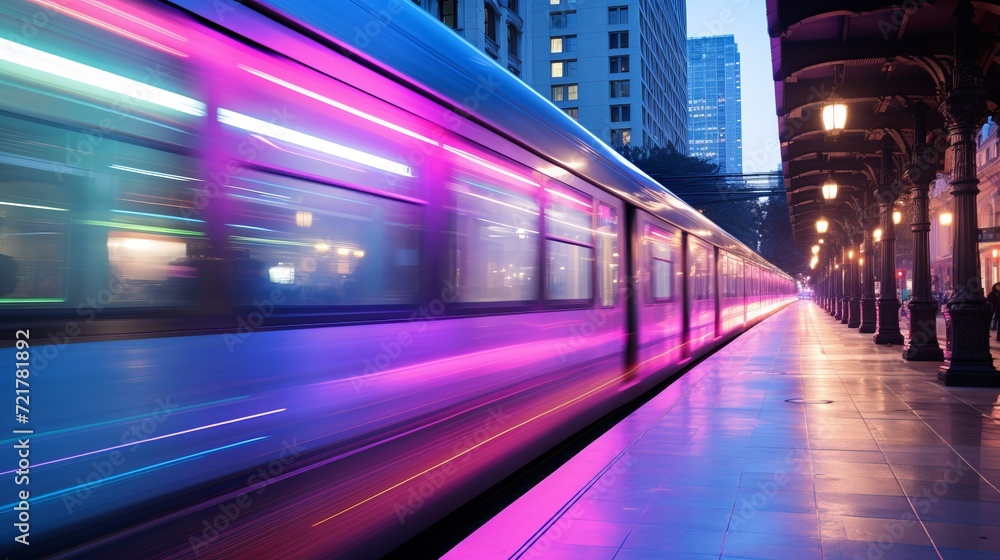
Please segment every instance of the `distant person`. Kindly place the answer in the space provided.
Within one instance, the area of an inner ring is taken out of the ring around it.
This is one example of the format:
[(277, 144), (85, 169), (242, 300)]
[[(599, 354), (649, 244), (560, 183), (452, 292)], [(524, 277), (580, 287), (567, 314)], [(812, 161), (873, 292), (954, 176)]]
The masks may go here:
[(996, 282), (992, 287), (990, 292), (986, 298), (992, 307), (992, 311), (991, 330), (997, 330), (998, 326), (998, 319), (1000, 319), (1000, 282)]

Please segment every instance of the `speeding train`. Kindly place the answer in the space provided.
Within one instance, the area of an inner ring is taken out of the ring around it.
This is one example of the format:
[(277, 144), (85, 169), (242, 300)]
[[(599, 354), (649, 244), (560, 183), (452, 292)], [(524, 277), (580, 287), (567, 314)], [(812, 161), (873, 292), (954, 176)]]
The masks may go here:
[(6, 0), (0, 7), (0, 303), (5, 334), (0, 349), (8, 416), (0, 460), (5, 554), (13, 558), (48, 555), (123, 558), (371, 558), (385, 554), (588, 424), (655, 386), (794, 299), (794, 281), (632, 166), (554, 106), (413, 4), (399, 0), (271, 1)]

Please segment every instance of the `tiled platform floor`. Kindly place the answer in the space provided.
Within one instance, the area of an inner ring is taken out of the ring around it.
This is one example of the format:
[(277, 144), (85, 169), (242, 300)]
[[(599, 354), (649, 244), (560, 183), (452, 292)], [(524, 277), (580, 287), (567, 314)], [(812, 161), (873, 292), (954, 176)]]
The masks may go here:
[(845, 327), (807, 300), (791, 304), (696, 367), (447, 554), (448, 559), (530, 558), (588, 560), (816, 559), (913, 560), (1000, 559), (1000, 389), (947, 388), (936, 382), (936, 363), (906, 363), (900, 358), (900, 347), (874, 347), (870, 337)]

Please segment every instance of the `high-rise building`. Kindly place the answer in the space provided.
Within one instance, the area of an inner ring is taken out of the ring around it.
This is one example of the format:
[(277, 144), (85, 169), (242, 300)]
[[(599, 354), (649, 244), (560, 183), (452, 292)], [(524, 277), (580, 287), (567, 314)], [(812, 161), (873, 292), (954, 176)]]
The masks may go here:
[(742, 135), (740, 57), (733, 35), (692, 38), (687, 39), (687, 81), (688, 103), (687, 140), (688, 155), (704, 158), (720, 166), (720, 170), (726, 173), (742, 173)]
[(470, 43), (476, 46), (516, 76), (529, 83), (531, 78), (529, 61), (530, 45), (530, 22), (526, 18), (531, 0), (412, 0), (415, 4), (423, 8), (455, 31)]
[(683, 152), (686, 142), (686, 6), (684, 0), (611, 0), (604, 2), (568, 0), (535, 0), (531, 3), (532, 63), (533, 78), (526, 81), (598, 137), (615, 147), (630, 145), (634, 147), (665, 147), (670, 143)]

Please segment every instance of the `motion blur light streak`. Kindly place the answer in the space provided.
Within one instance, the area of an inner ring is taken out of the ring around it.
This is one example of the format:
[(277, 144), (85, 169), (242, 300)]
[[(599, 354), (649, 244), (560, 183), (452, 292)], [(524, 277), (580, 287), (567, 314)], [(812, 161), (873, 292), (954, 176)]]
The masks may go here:
[(99, 8), (152, 30), (182, 42), (188, 42), (187, 38), (146, 20), (140, 18), (130, 13), (115, 8), (97, 0), (82, 0), (86, 3)]
[(489, 162), (479, 157), (472, 154), (445, 144), (444, 148), (448, 151), (476, 164), (528, 185), (535, 187), (540, 188), (540, 184)]
[(169, 179), (181, 181), (198, 181), (199, 179), (192, 178), (183, 176), (164, 173), (148, 170), (124, 166), (117, 164), (113, 164), (108, 167), (113, 169), (140, 174)]
[(41, 72), (80, 84), (105, 90), (130, 99), (135, 91), (144, 92), (143, 100), (173, 110), (195, 116), (203, 116), (207, 115), (205, 104), (194, 99), (64, 58), (10, 41), (0, 37), (0, 60), (34, 71)]
[(52, 207), (45, 206), (33, 205), (1, 201), (0, 200), (0, 205), (37, 209), (53, 211), (59, 211), (63, 212), (68, 211), (68, 209)]
[(535, 415), (480, 442), (470, 446), (464, 450), (385, 489), (355, 504), (313, 524), (312, 527), (316, 527), (357, 508), (388, 493), (413, 480), (443, 466), (456, 459), (463, 456), (504, 435), (530, 423), (550, 415), (610, 386), (620, 383), (620, 378), (611, 378), (603, 383), (556, 406)]
[(94, 226), (145, 232), (150, 233), (158, 233), (193, 236), (203, 236), (201, 232), (186, 230), (153, 226), (148, 226), (133, 224), (122, 222), (95, 220), (74, 220), (73, 223)]
[(204, 223), (204, 220), (180, 217), (158, 214), (149, 213), (143, 212), (112, 209), (111, 212), (116, 213), (134, 215), (162, 219), (166, 219), (190, 222), (193, 223)]
[[(118, 445), (45, 462), (35, 463), (34, 466), (39, 467), (80, 458), (96, 454), (152, 442), (216, 427), (231, 424), (242, 421), (265, 416), (285, 411), (286, 407), (261, 413), (189, 429), (160, 436), (146, 438)], [(13, 470), (0, 472), (0, 476), (12, 473), (17, 469)], [(48, 434), (36, 434), (35, 437), (39, 437)]]
[[(53, 498), (75, 493), (81, 490), (104, 485), (111, 482), (135, 476), (142, 473), (199, 458), (210, 454), (267, 439), (271, 436), (258, 437), (173, 459), (131, 471), (74, 486), (32, 498), (34, 503), (43, 502)], [(12, 503), (1, 506), (5, 509), (11, 509), (18, 504)]]
[(391, 173), (407, 177), (413, 177), (411, 167), (375, 155), (345, 146), (236, 112), (222, 108), (218, 108), (218, 121), (243, 130), (260, 134), (288, 142), (351, 161), (356, 161), (365, 165)]
[(578, 199), (572, 196), (555, 189), (547, 188), (546, 187), (545, 191), (555, 196), (575, 203), (589, 210), (592, 210), (593, 206), (591, 203), (585, 202)]
[(239, 68), (252, 74), (313, 99), (394, 131), (435, 146), (441, 146), (438, 142), (420, 134), (375, 116), (369, 114), (348, 105), (339, 102), (305, 88), (244, 65), (238, 64)]
[[(34, 3), (64, 14), (79, 20), (114, 33), (137, 42), (141, 43), (166, 53), (183, 58), (188, 58), (187, 54), (142, 36), (96, 18), (68, 8), (57, 3), (46, 0), (28, 0)], [(147, 27), (153, 26), (134, 16), (127, 17), (134, 22), (143, 24)], [(123, 14), (121, 11), (113, 10), (119, 14)], [(91, 3), (97, 7), (99, 3)], [(101, 7), (110, 8), (102, 4)], [(172, 34), (175, 38), (179, 36)]]

